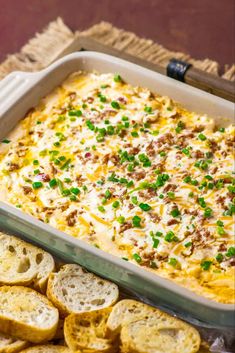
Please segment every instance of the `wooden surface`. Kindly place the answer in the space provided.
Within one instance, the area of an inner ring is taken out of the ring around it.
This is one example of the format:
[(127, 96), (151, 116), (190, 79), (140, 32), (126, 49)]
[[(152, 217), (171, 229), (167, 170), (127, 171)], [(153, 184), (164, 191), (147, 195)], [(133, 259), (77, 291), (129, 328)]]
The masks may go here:
[(231, 64), (235, 61), (234, 54), (235, 20), (235, 0), (133, 0), (14, 0), (0, 0), (0, 61), (4, 59), (7, 54), (17, 52), (25, 42), (34, 35), (35, 31), (40, 31), (47, 23), (59, 16), (63, 17), (66, 23), (73, 29), (84, 29), (102, 20), (110, 21), (115, 25), (134, 32), (139, 35), (150, 38), (162, 44), (169, 49), (182, 51), (190, 54), (196, 58), (203, 58), (208, 57), (218, 61), (221, 65)]

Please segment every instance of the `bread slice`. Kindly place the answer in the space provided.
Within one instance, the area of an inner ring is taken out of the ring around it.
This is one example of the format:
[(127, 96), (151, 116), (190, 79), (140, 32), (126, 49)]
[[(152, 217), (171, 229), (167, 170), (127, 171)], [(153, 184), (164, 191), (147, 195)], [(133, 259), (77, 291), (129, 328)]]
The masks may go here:
[(0, 332), (0, 353), (16, 353), (21, 351), (21, 350), (25, 348), (29, 345), (28, 342), (14, 338), (13, 337), (6, 334), (4, 334)]
[(30, 347), (20, 352), (23, 353), (72, 353), (70, 349), (67, 347), (59, 345), (54, 345), (49, 344), (45, 345), (41, 345)]
[(65, 319), (64, 330), (65, 340), (67, 344), (72, 351), (85, 350), (93, 351), (98, 353), (112, 353), (116, 352), (117, 348), (116, 344), (112, 341), (105, 338), (105, 333), (106, 323), (109, 315), (111, 311), (111, 307), (103, 309), (86, 313), (75, 314), (71, 314)]
[(166, 314), (162, 313), (163, 315), (154, 322), (149, 320), (144, 319), (132, 322), (126, 325), (124, 325), (121, 331), (121, 352), (124, 353), (166, 353), (194, 353), (198, 352), (200, 345), (200, 337), (198, 333), (194, 328), (187, 324)]
[(29, 341), (34, 343), (38, 343), (52, 339), (55, 334), (57, 328), (59, 317), (58, 311), (50, 302), (46, 297), (32, 289), (27, 287), (17, 286), (2, 286), (0, 289), (0, 331), (7, 334), (12, 335), (20, 339)]
[(32, 285), (38, 290), (45, 291), (47, 282), (49, 275), (54, 269), (55, 265), (53, 257), (48, 253), (14, 236), (4, 234), (0, 232), (0, 285)]
[(161, 317), (161, 312), (158, 310), (150, 306), (132, 299), (125, 299), (120, 301), (114, 306), (110, 315), (107, 322), (107, 337), (116, 337), (120, 333), (122, 326), (137, 320), (153, 316), (156, 321), (160, 315)]
[(118, 299), (119, 293), (117, 285), (106, 280), (100, 278), (93, 274), (88, 272), (77, 264), (68, 264), (63, 266), (58, 273), (52, 273), (49, 277), (47, 291), (47, 296), (59, 310), (61, 315), (65, 316), (71, 313), (75, 313), (88, 312), (112, 306)]

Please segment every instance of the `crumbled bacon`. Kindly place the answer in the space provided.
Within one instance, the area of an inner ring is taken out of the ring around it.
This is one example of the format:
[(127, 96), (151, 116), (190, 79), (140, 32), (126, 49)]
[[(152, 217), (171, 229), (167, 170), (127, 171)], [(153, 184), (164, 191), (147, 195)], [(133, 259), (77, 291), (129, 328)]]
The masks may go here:
[(199, 126), (195, 126), (192, 131), (195, 132), (202, 132), (205, 128), (205, 126), (201, 125), (197, 125)]
[(171, 191), (175, 191), (177, 188), (178, 187), (174, 184), (169, 183), (169, 184), (164, 187), (163, 191), (166, 192)]
[(49, 182), (50, 180), (50, 176), (47, 174), (43, 173), (39, 173), (37, 176), (37, 180), (38, 179), (45, 182)]
[(66, 219), (68, 226), (72, 227), (73, 226), (77, 223), (76, 222), (77, 210), (75, 210), (71, 212), (66, 218)]
[(175, 225), (173, 224), (177, 224), (180, 222), (178, 220), (174, 219), (170, 219), (167, 223), (168, 226)]
[(20, 168), (19, 164), (13, 163), (9, 163), (9, 167), (8, 170), (10, 171), (14, 171), (19, 169)]
[(26, 195), (32, 192), (32, 188), (28, 186), (23, 186), (22, 189), (23, 187), (23, 191), (25, 195)]
[(132, 228), (132, 226), (131, 222), (126, 222), (120, 226), (120, 232), (122, 233), (127, 230)]
[(197, 150), (193, 152), (192, 153), (192, 157), (197, 159), (202, 158), (204, 158), (204, 152), (200, 151), (201, 150)]
[(161, 221), (161, 217), (157, 214), (155, 212), (151, 211), (150, 213), (149, 211), (149, 215), (152, 221), (155, 222), (160, 222)]

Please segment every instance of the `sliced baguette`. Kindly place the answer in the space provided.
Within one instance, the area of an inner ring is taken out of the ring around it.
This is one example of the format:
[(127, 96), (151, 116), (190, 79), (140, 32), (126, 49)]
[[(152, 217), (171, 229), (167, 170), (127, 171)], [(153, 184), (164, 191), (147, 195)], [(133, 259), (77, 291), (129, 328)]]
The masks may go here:
[(59, 317), (58, 311), (50, 302), (46, 297), (32, 289), (27, 287), (17, 286), (4, 286), (0, 288), (0, 331), (7, 334), (12, 335), (20, 339), (29, 341), (35, 343), (39, 343), (53, 338), (57, 328)]
[(88, 272), (77, 264), (69, 264), (63, 266), (58, 273), (52, 273), (49, 277), (47, 291), (47, 296), (59, 310), (61, 316), (66, 316), (71, 313), (77, 313), (93, 311), (111, 306), (118, 300), (119, 292), (118, 287), (114, 284), (106, 280), (100, 278), (93, 274)]
[(134, 321), (145, 318), (148, 318), (152, 316), (157, 320), (161, 313), (160, 311), (150, 306), (132, 299), (124, 299), (115, 304), (109, 317), (107, 323), (107, 337), (111, 337), (111, 338), (116, 336), (120, 333), (122, 326)]
[(75, 314), (71, 314), (65, 319), (64, 330), (65, 340), (68, 346), (72, 351), (76, 352), (80, 350), (86, 350), (98, 353), (113, 353), (117, 351), (117, 346), (114, 342), (110, 340), (105, 338), (105, 329), (107, 320), (109, 315), (111, 311), (111, 307), (103, 309), (86, 313)]
[(48, 253), (14, 236), (4, 234), (0, 232), (0, 285), (26, 285), (24, 286), (32, 285), (36, 290), (45, 291), (48, 278), (50, 273), (53, 272), (55, 265), (53, 257)]
[(183, 322), (163, 313), (163, 315), (154, 322), (146, 319), (135, 321), (123, 326), (121, 333), (121, 352), (124, 353), (166, 353), (194, 353), (198, 352), (200, 345), (200, 337), (198, 333), (194, 328)]
[(67, 347), (59, 345), (54, 345), (48, 344), (46, 345), (40, 345), (32, 347), (30, 347), (20, 352), (22, 353), (72, 353), (70, 349)]
[(0, 333), (0, 353), (16, 353), (21, 351), (21, 350), (25, 348), (29, 345), (28, 342), (14, 338), (13, 337), (3, 333)]

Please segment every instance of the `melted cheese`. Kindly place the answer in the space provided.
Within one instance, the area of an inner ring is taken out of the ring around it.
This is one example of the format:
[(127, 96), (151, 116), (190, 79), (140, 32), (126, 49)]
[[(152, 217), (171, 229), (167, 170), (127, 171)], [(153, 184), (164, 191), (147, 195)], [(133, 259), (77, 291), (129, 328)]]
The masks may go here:
[(232, 218), (234, 189), (233, 175), (233, 153), (231, 142), (234, 136), (234, 129), (231, 125), (223, 131), (216, 130), (212, 118), (187, 111), (169, 98), (153, 94), (146, 89), (132, 86), (114, 78), (112, 74), (80, 73), (72, 75), (57, 89), (40, 102), (37, 108), (30, 112), (0, 145), (0, 199), (73, 236), (97, 246), (106, 251), (142, 266), (214, 300), (226, 303), (234, 303), (234, 255), (233, 222)]

